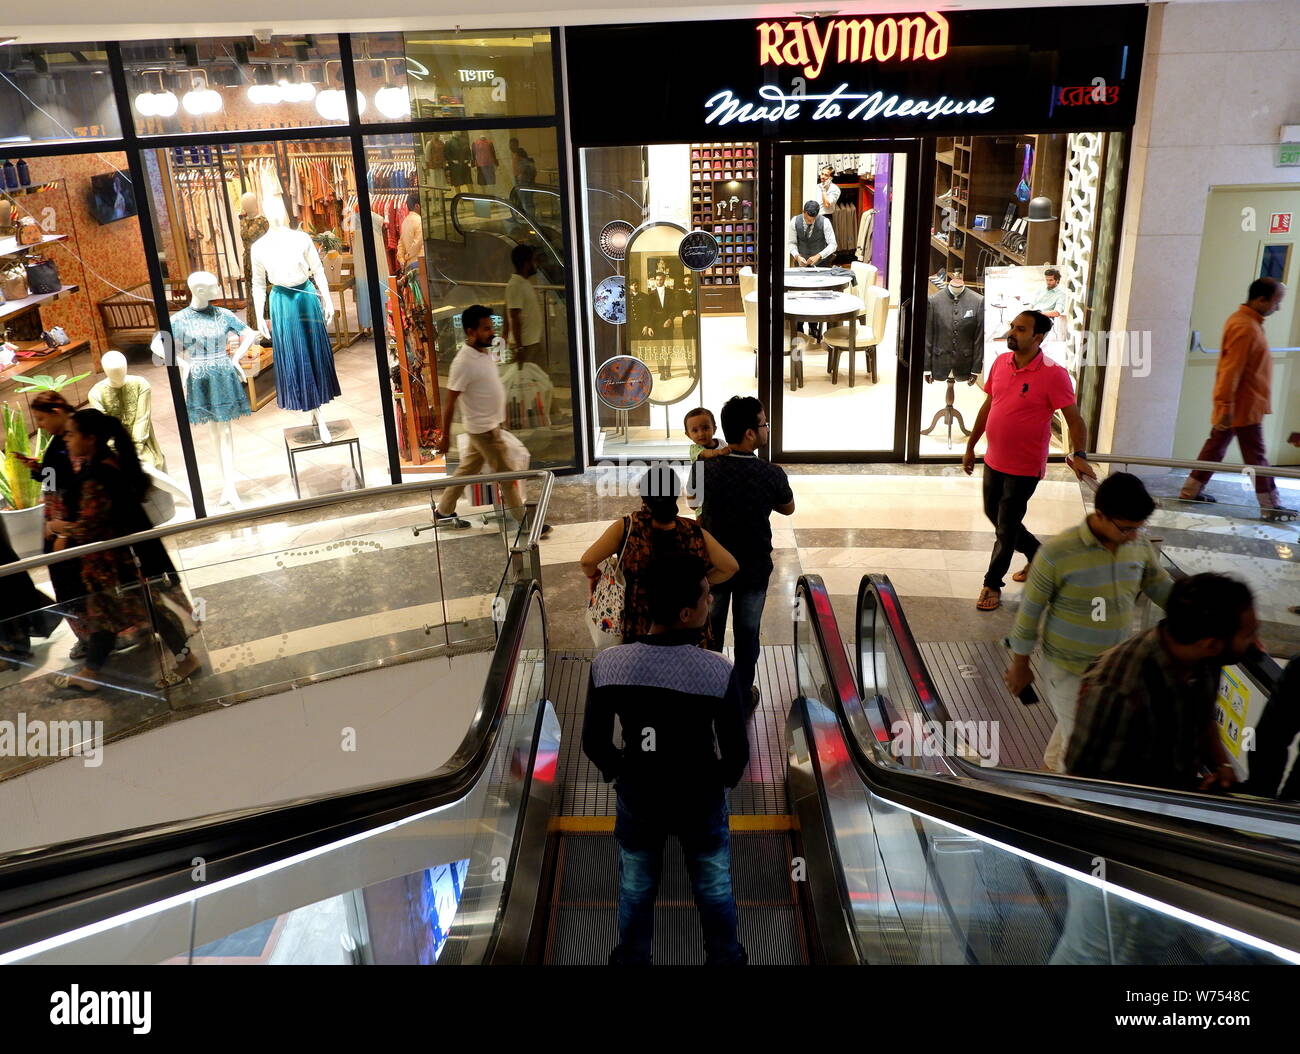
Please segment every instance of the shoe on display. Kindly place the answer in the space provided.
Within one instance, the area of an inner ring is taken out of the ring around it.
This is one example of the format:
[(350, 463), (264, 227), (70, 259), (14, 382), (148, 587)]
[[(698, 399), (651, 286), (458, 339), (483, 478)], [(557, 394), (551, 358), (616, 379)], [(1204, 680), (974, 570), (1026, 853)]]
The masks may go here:
[(457, 517), (454, 513), (448, 514), (435, 513), (434, 522), (434, 526), (457, 530), (461, 530), (468, 529), (472, 526), (469, 521)]

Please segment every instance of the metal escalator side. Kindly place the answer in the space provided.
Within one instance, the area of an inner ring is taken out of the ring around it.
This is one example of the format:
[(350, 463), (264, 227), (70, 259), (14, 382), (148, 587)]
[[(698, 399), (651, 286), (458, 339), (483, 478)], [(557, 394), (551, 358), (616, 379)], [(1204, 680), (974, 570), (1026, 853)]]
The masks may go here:
[[(261, 925), (270, 933), (292, 924), (294, 914), (332, 904), (337, 910), (312, 917), (331, 920), (326, 943), (303, 941), (275, 962), (489, 962), (511, 957), (516, 942), (527, 941), (536, 881), (526, 869), (540, 857), (560, 732), (545, 692), (546, 637), (542, 597), (536, 581), (514, 586), (474, 720), (452, 758), (427, 778), (148, 829), (31, 852), (0, 865), (0, 963), (139, 963), (225, 961), (210, 950)], [(438, 881), (450, 874), (451, 903)]]
[[(963, 745), (940, 737), (929, 746), (905, 742), (893, 715), (943, 718), (945, 711), (918, 655), (909, 653), (910, 634), (888, 581), (871, 576), (877, 611), (885, 616), (876, 636), (863, 642), (874, 696), (861, 695), (825, 589), (817, 575), (799, 579), (796, 633), (799, 689), (788, 727), (790, 787), (808, 860), (811, 899), (824, 946), (838, 950), (831, 961), (937, 964), (1300, 963), (1300, 856), (1296, 839), (1213, 827), (1173, 812), (1163, 814), (1127, 809), (1069, 794), (1070, 779), (1024, 787), (1021, 773), (997, 772), (971, 762)], [(877, 654), (891, 659), (875, 672)], [(1128, 788), (1114, 785), (1115, 802)]]

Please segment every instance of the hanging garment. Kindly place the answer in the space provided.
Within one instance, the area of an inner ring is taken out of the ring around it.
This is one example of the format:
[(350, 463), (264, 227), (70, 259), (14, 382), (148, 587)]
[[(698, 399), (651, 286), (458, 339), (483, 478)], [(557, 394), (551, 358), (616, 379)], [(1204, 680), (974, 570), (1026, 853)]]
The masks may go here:
[(841, 202), (831, 217), (832, 225), (836, 238), (837, 245), (846, 247), (853, 244), (858, 227), (858, 210), (855, 204), (846, 204)]
[(228, 333), (241, 333), (248, 327), (227, 309), (211, 306), (205, 309), (185, 308), (170, 317), (173, 336), (190, 364), (186, 382), (186, 402), (189, 421), (194, 424), (227, 421), (252, 413), (244, 384), (230, 356), (228, 344)]
[(876, 210), (868, 209), (862, 215), (859, 225), (855, 246), (857, 259), (866, 262), (870, 262)]
[[(252, 269), (250, 259), (251, 245), (269, 230), (269, 221), (263, 216), (240, 216), (240, 233), (243, 246), (243, 275), (247, 283), (251, 283)], [(250, 328), (256, 328), (255, 308), (250, 289), (246, 309), (246, 318)]]
[(946, 380), (950, 373), (958, 381), (965, 381), (982, 370), (984, 347), (984, 301), (983, 296), (964, 286), (955, 297), (947, 287), (929, 297), (926, 325), (924, 372), (939, 380)]
[(151, 388), (145, 378), (128, 375), (120, 386), (115, 386), (106, 378), (92, 387), (87, 397), (91, 406), (119, 420), (133, 439), (140, 461), (165, 473), (166, 462), (155, 434), (151, 417)]
[(313, 411), (341, 394), (329, 335), (323, 315), (319, 294), (312, 282), (307, 281), (298, 286), (288, 287), (275, 285), (270, 288), (268, 312), (274, 348), (274, 363), (276, 371), (277, 405), (284, 409)]

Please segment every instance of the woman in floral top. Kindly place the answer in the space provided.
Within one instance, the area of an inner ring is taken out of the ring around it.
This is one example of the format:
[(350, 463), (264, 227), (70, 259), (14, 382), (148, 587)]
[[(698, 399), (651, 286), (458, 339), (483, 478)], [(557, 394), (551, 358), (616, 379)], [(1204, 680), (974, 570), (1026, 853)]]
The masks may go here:
[[(650, 632), (651, 622), (646, 584), (653, 574), (655, 559), (672, 552), (686, 552), (701, 557), (709, 567), (707, 578), (711, 585), (727, 580), (739, 569), (732, 555), (694, 520), (677, 515), (681, 483), (672, 465), (660, 463), (651, 465), (638, 485), (643, 507), (613, 523), (581, 558), (581, 566), (593, 591), (600, 578), (599, 566), (604, 559), (622, 551), (620, 564), (626, 584), (623, 617), (622, 641), (629, 643)], [(707, 644), (708, 624), (703, 643)]]
[[(151, 528), (142, 501), (151, 482), (142, 470), (133, 443), (120, 421), (92, 408), (72, 413), (63, 432), (69, 455), (84, 461), (72, 487), (62, 488), (63, 516), (48, 523), (55, 536), (54, 550), (108, 540)], [(129, 548), (123, 547), (87, 554), (80, 561), (89, 631), (84, 667), (67, 679), (67, 685), (85, 693), (100, 689), (99, 674), (111, 654), (118, 634), (150, 622), (140, 580), (175, 579), (175, 571), (160, 542), (156, 540)], [(200, 662), (188, 649), (185, 629), (165, 605), (155, 604), (159, 634), (176, 659), (176, 667), (167, 684), (186, 679), (199, 669)], [(164, 583), (162, 592), (176, 588)]]

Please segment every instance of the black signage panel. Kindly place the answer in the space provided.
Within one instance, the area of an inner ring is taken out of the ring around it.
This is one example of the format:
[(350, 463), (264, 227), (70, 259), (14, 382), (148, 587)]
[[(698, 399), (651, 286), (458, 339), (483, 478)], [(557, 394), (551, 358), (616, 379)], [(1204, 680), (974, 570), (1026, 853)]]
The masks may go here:
[(569, 28), (566, 33), (572, 138), (578, 145), (771, 138), (879, 138), (1025, 131), (1103, 130), (1130, 127), (1134, 121), (1146, 23), (1145, 6), (1125, 6), (859, 15)]

